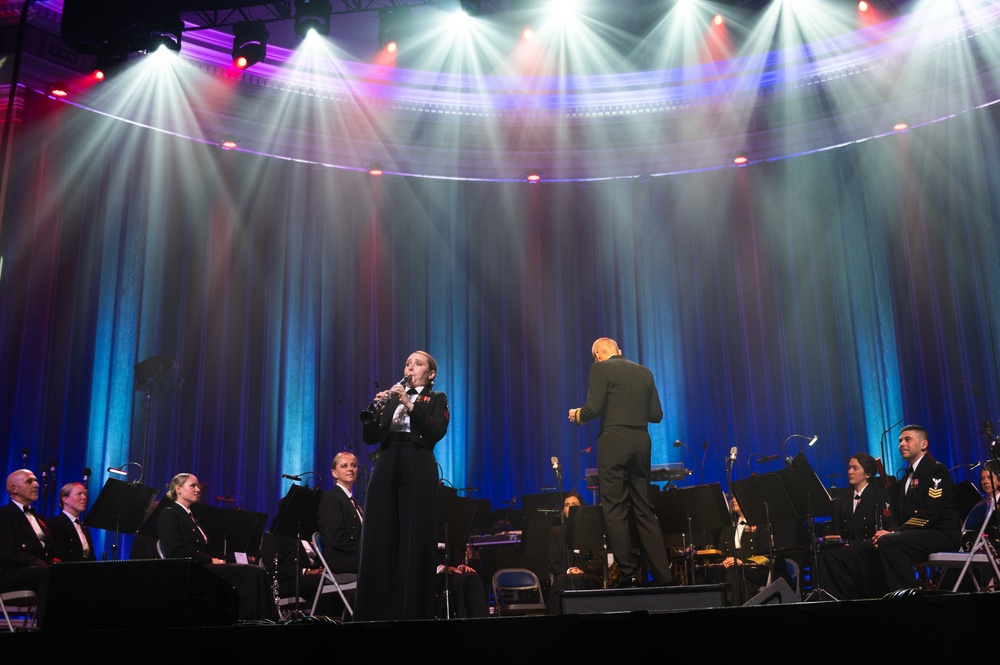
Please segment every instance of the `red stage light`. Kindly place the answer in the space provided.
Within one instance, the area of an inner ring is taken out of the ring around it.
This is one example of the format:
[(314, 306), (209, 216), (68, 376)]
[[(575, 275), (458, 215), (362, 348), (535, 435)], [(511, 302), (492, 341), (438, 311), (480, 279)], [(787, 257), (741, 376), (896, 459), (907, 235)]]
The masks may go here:
[(525, 27), (522, 32), (522, 40), (529, 41), (533, 40), (535, 35), (533, 29), (530, 27)]
[(234, 59), (234, 64), (238, 69), (243, 70), (247, 69), (249, 65), (249, 61), (247, 57), (241, 55)]
[(532, 171), (526, 174), (525, 180), (530, 183), (536, 183), (541, 181), (542, 177), (540, 173)]
[(374, 176), (379, 176), (383, 175), (384, 171), (382, 166), (377, 163), (371, 163), (367, 168), (369, 175)]
[(712, 22), (714, 26), (719, 27), (723, 26), (725, 21), (724, 17), (720, 14), (717, 14), (713, 17)]
[(391, 54), (395, 54), (398, 49), (398, 45), (395, 41), (391, 41), (385, 47), (387, 52)]
[(870, 7), (869, 3), (864, 0), (860, 0), (857, 5), (858, 11), (863, 13), (869, 11)]
[(96, 81), (103, 81), (105, 78), (105, 73), (99, 69), (95, 69), (92, 74), (92, 78)]
[(893, 130), (897, 132), (901, 132), (908, 129), (908, 124), (903, 122), (893, 124)]
[(748, 164), (749, 160), (749, 156), (741, 153), (736, 155), (733, 159), (733, 163), (738, 166), (742, 166)]
[(49, 94), (54, 97), (61, 98), (66, 98), (69, 94), (68, 87), (65, 83), (61, 82), (57, 82), (50, 85), (49, 90)]
[(239, 144), (237, 139), (234, 136), (228, 135), (222, 138), (219, 143), (220, 147), (225, 150), (235, 150)]

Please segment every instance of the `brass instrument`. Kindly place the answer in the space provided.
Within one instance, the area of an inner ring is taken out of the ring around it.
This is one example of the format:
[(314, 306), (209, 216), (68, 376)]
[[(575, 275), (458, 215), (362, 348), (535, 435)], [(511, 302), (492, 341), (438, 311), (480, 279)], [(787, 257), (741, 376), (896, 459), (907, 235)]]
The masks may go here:
[[(365, 425), (375, 421), (378, 417), (382, 409), (391, 396), (391, 390), (384, 397), (375, 399), (360, 415), (360, 419)], [(404, 386), (409, 382), (410, 376), (406, 375), (394, 385)]]

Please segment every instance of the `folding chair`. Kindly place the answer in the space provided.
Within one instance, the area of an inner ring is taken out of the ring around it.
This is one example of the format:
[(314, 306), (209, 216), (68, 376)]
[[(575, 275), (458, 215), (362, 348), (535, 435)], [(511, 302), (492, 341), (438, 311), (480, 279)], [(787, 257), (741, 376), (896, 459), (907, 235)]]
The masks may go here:
[(344, 607), (341, 617), (342, 621), (349, 613), (353, 618), (353, 609), (344, 592), (351, 591), (357, 592), (357, 573), (332, 573), (323, 555), (322, 541), (320, 531), (312, 534), (312, 545), (321, 562), (323, 569), (323, 579), (316, 592), (310, 613), (314, 616), (320, 597), (324, 594), (336, 592), (342, 600)]
[[(961, 571), (952, 589), (953, 592), (957, 591), (966, 575), (973, 568), (979, 568), (989, 565), (992, 569), (995, 581), (1000, 582), (1000, 568), (997, 561), (997, 553), (986, 532), (995, 511), (994, 501), (988, 498), (975, 505), (969, 513), (963, 524), (963, 543), (968, 543), (968, 550), (960, 552), (939, 552), (930, 554), (921, 567), (929, 569), (938, 569), (942, 574), (945, 570), (959, 568)], [(971, 575), (976, 591), (982, 590), (976, 576)], [(970, 541), (966, 539), (973, 534), (976, 536)]]
[(500, 616), (548, 615), (548, 605), (545, 601), (537, 575), (528, 568), (506, 568), (495, 571), (492, 581), (496, 612)]
[(29, 630), (35, 626), (37, 605), (37, 596), (35, 592), (30, 590), (19, 590), (0, 593), (0, 607), (6, 624), (10, 632), (15, 632), (15, 625), (11, 618), (11, 613), (20, 616), (20, 628)]

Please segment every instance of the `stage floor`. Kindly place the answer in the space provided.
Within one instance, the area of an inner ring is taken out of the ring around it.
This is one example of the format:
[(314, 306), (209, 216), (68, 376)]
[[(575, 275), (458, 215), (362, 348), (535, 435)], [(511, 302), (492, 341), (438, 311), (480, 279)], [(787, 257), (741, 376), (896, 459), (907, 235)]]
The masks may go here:
[[(307, 618), (280, 624), (244, 624), (216, 627), (100, 629), (82, 631), (51, 629), (0, 635), (0, 650), (4, 655), (27, 654), (73, 658), (85, 653), (95, 658), (126, 659), (144, 655), (159, 659), (188, 658), (278, 660), (316, 655), (335, 659), (399, 654), (439, 662), (453, 661), (530, 663), (562, 658), (584, 663), (622, 653), (639, 658), (717, 658), (724, 653), (746, 653), (740, 661), (794, 657), (815, 658), (823, 654), (847, 657), (855, 643), (870, 655), (915, 653), (923, 660), (933, 657), (971, 658), (980, 648), (991, 649), (992, 628), (1000, 617), (1000, 593), (909, 592), (893, 594), (879, 600), (796, 602), (737, 607), (696, 607), (689, 609), (621, 609), (632, 598), (638, 607), (649, 607), (649, 598), (631, 589), (604, 592), (615, 611), (600, 611), (590, 603), (582, 613), (553, 616), (506, 617), (398, 622), (341, 622), (326, 618)], [(87, 612), (87, 599), (80, 598), (80, 612)]]

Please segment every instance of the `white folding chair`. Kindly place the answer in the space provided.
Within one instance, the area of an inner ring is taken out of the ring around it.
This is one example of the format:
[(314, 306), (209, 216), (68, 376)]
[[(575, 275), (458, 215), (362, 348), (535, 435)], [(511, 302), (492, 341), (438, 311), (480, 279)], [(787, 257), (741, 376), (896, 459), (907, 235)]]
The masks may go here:
[(345, 592), (356, 592), (357, 586), (357, 573), (332, 573), (323, 555), (322, 541), (320, 532), (314, 532), (311, 541), (315, 551), (319, 558), (323, 568), (323, 579), (316, 592), (310, 614), (315, 615), (319, 600), (322, 595), (329, 593), (338, 593), (344, 605), (344, 610), (341, 615), (342, 621), (349, 613), (353, 618), (353, 610)]
[[(967, 551), (957, 552), (939, 552), (930, 554), (921, 567), (929, 569), (937, 569), (941, 573), (948, 569), (962, 569), (951, 591), (957, 591), (966, 575), (973, 568), (991, 566), (993, 573), (993, 580), (1000, 582), (1000, 567), (997, 560), (997, 554), (986, 532), (995, 511), (995, 502), (988, 498), (975, 505), (969, 513), (963, 524), (963, 542), (974, 533), (975, 537), (970, 543)], [(979, 582), (973, 574), (971, 578), (977, 592), (981, 590)]]
[(0, 607), (6, 624), (11, 633), (15, 631), (15, 622), (11, 618), (11, 614), (15, 614), (15, 620), (19, 618), (19, 627), (23, 629), (30, 629), (35, 626), (37, 605), (38, 600), (35, 592), (30, 590), (18, 590), (0, 593)]

